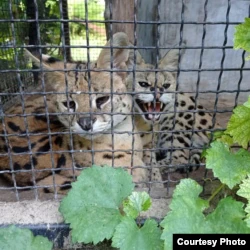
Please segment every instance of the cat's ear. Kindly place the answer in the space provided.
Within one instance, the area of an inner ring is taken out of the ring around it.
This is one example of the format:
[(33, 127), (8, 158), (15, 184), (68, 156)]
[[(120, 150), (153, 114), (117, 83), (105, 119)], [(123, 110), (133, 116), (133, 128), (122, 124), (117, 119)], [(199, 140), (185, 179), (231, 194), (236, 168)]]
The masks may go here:
[(177, 67), (179, 59), (180, 53), (179, 49), (172, 49), (168, 51), (160, 61), (159, 64), (159, 68), (164, 69), (170, 68), (173, 69), (177, 69)]
[(52, 68), (45, 62), (46, 60), (44, 61), (42, 57), (42, 61), (39, 59), (28, 50), (24, 48), (24, 55), (26, 58), (31, 60), (33, 64), (39, 68), (41, 68), (41, 66), (45, 69), (51, 70)]
[[(128, 60), (126, 64), (127, 64), (128, 69), (132, 69), (135, 64), (137, 65), (141, 65), (146, 63), (145, 62), (142, 57), (139, 51), (138, 50), (130, 49), (129, 52), (129, 56)], [(133, 46), (130, 42), (130, 46), (133, 47)]]
[[(180, 49), (179, 49), (173, 48), (175, 49), (170, 49), (163, 57), (160, 61), (159, 63), (159, 67), (160, 69), (164, 69), (177, 70), (178, 65), (180, 57), (184, 54), (185, 50), (184, 48)], [(186, 44), (186, 42), (183, 42), (184, 47)]]
[[(113, 68), (122, 69), (126, 69), (126, 62), (128, 61), (129, 53), (129, 48), (128, 50), (129, 42), (128, 37), (125, 33), (121, 32), (120, 32), (113, 34), (112, 44), (113, 50), (113, 54), (112, 58)], [(99, 56), (97, 60), (97, 68), (104, 69), (110, 69), (111, 67), (111, 44), (110, 39), (105, 46), (108, 47), (102, 49)], [(118, 47), (120, 48), (115, 48)]]
[(43, 61), (41, 61), (29, 51), (26, 49), (24, 49), (24, 56), (32, 61), (37, 68), (40, 69), (41, 69), (40, 78), (44, 77), (45, 90), (48, 91), (55, 91), (62, 87), (63, 85), (64, 82), (65, 84), (65, 76), (64, 72), (60, 72), (55, 70), (54, 68), (49, 66), (48, 64)]

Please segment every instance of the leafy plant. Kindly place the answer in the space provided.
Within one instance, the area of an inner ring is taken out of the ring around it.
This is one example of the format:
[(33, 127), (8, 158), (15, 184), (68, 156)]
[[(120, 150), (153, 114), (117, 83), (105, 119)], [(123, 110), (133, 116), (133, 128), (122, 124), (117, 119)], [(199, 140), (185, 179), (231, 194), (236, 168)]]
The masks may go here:
[(248, 203), (245, 209), (245, 211), (247, 214), (246, 218), (245, 219), (246, 223), (247, 222), (248, 227), (250, 227), (250, 191), (249, 193), (250, 187), (250, 174), (248, 174), (247, 178), (243, 180), (241, 184), (240, 185), (239, 184), (240, 188), (237, 193), (239, 195), (247, 199)]
[(110, 239), (117, 225), (121, 220), (122, 216), (119, 211), (119, 207), (124, 199), (131, 193), (133, 187), (130, 176), (125, 174), (122, 170), (115, 171), (111, 168), (94, 166), (81, 172), (83, 173), (78, 177), (78, 181), (72, 184), (72, 189), (67, 196), (63, 200), (60, 207), (60, 212), (62, 212), (66, 222), (71, 224), (72, 229), (72, 236), (73, 242), (85, 242), (87, 243), (92, 242), (96, 243), (105, 239)]
[(24, 4), (24, 1), (20, 0), (10, 1), (12, 2), (6, 1), (0, 0), (0, 19), (4, 20), (5, 19), (7, 20), (4, 22), (0, 22), (0, 31), (1, 29), (0, 44), (1, 46), (5, 46), (7, 47), (0, 49), (3, 51), (0, 55), (1, 64), (3, 60), (13, 60), (13, 58), (15, 54), (15, 50), (12, 46), (23, 44), (26, 36), (27, 36), (27, 24), (22, 22), (10, 22), (11, 18), (18, 19), (25, 19), (26, 17), (26, 8)]
[[(237, 49), (243, 49), (248, 52), (250, 52), (250, 18), (245, 18), (245, 22), (241, 24), (237, 25), (235, 29), (236, 29), (234, 36), (234, 48)], [(248, 56), (247, 58), (249, 61), (250, 57), (250, 56)]]
[[(230, 196), (220, 200), (215, 210), (206, 216), (205, 211), (209, 206), (209, 200), (201, 199), (199, 196), (202, 191), (202, 187), (192, 179), (183, 179), (175, 189), (169, 211), (159, 226), (157, 222), (153, 219), (147, 219), (142, 226), (137, 220), (142, 211), (148, 210), (151, 205), (151, 200), (148, 194), (144, 192), (132, 192), (134, 186), (130, 175), (121, 168), (115, 169), (108, 166), (101, 167), (97, 166), (92, 166), (94, 167), (83, 170), (67, 196), (62, 201), (60, 207), (60, 211), (64, 217), (66, 223), (70, 224), (73, 242), (93, 243), (96, 244), (106, 239), (112, 239), (112, 246), (124, 250), (136, 249), (153, 250), (172, 249), (172, 235), (175, 233), (250, 233), (250, 227), (248, 227), (249, 219), (245, 222), (246, 214), (243, 209), (244, 203), (235, 200)], [(244, 183), (244, 189), (250, 184), (249, 181)], [(249, 197), (249, 193), (244, 193), (243, 196)]]
[[(242, 105), (238, 105), (233, 111), (233, 115), (231, 116), (226, 129), (221, 136), (214, 141), (206, 152), (206, 167), (213, 170), (214, 175), (219, 178), (223, 185), (227, 185), (231, 189), (237, 186), (237, 190), (236, 194), (246, 199), (247, 201), (247, 205), (245, 209), (246, 215), (245, 219), (247, 223), (248, 227), (250, 227), (250, 195), (249, 197), (250, 189), (250, 184), (249, 180), (250, 170), (250, 153), (247, 149), (250, 141), (250, 96), (247, 101)], [(224, 139), (230, 137), (231, 140)], [(236, 145), (238, 149), (235, 148)]]
[(141, 227), (136, 224), (135, 220), (141, 211), (145, 211), (150, 207), (151, 203), (150, 197), (145, 192), (139, 193), (132, 192), (134, 185), (131, 176), (124, 170), (120, 168), (116, 169), (106, 166), (101, 167), (97, 166), (93, 167), (83, 170), (76, 182), (72, 184), (72, 188), (66, 197), (62, 200), (59, 211), (63, 214), (66, 223), (70, 223), (72, 230), (72, 241), (88, 243), (92, 242), (96, 244), (106, 239), (112, 239), (112, 246), (122, 249), (134, 249), (155, 250), (162, 249), (163, 242), (160, 239), (161, 232), (154, 220), (146, 220), (145, 224)]
[(87, 11), (85, 8), (85, 1), (79, 0), (69, 0), (69, 12), (70, 18), (74, 19), (76, 18), (84, 20), (86, 17), (86, 11), (89, 13), (88, 14), (88, 20), (102, 20), (104, 19), (103, 12), (103, 7), (100, 0), (88, 0), (87, 7)]
[(45, 7), (48, 8), (48, 14), (53, 17), (60, 17), (60, 11), (59, 4), (59, 0), (47, 0), (45, 3)]
[(238, 143), (240, 145), (244, 148), (247, 148), (248, 144), (250, 140), (250, 128), (249, 124), (250, 116), (250, 97), (247, 102), (242, 105), (238, 105), (233, 111), (233, 114), (230, 119), (227, 126), (227, 130), (224, 133), (230, 135), (233, 139), (234, 143)]
[(147, 219), (144, 225), (140, 229), (137, 225), (133, 218), (125, 216), (117, 226), (114, 235), (112, 239), (112, 246), (116, 247), (122, 250), (138, 249), (151, 250), (163, 250), (163, 243), (161, 239), (160, 240), (161, 231), (158, 227), (157, 222), (151, 219)]
[(19, 228), (13, 225), (10, 226), (6, 228), (0, 228), (0, 249), (3, 250), (17, 249), (20, 250), (51, 250), (53, 245), (47, 238), (40, 236), (34, 236), (30, 230), (28, 229)]
[(242, 149), (239, 150), (235, 153), (231, 151), (229, 146), (225, 142), (216, 141), (211, 144), (211, 148), (207, 150), (206, 161), (206, 167), (213, 170), (214, 175), (219, 178), (221, 182), (226, 184), (231, 190), (235, 185), (240, 183), (246, 176), (249, 172), (250, 166), (250, 154), (246, 150)]
[(170, 205), (171, 210), (166, 216), (160, 225), (164, 228), (163, 233), (161, 238), (165, 241), (165, 249), (172, 249), (172, 237), (173, 233), (207, 233), (205, 234), (214, 233), (250, 233), (250, 229), (244, 221), (245, 215), (243, 208), (244, 204), (241, 202), (236, 201), (231, 197), (227, 197), (219, 201), (219, 203), (214, 211), (206, 216), (205, 217), (204, 210), (210, 206), (208, 200), (201, 199), (199, 196), (203, 188), (193, 180), (189, 179), (183, 179), (177, 187), (174, 192), (172, 201)]

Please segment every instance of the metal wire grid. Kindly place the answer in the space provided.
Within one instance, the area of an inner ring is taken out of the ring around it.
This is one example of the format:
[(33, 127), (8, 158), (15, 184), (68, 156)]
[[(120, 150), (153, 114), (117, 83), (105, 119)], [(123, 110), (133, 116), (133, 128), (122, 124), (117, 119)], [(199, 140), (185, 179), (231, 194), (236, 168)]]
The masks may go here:
[[(104, 0), (91, 0), (85, 3), (85, 1), (73, 0), (69, 0), (67, 6), (69, 19), (75, 20), (75, 22), (69, 23), (70, 33), (70, 45), (77, 45), (81, 44), (82, 46), (81, 48), (77, 48), (71, 49), (71, 55), (74, 60), (87, 60), (87, 50), (83, 46), (87, 45), (85, 37), (87, 33), (93, 47), (89, 50), (90, 56), (92, 61), (97, 59), (99, 52), (100, 54), (100, 49), (94, 47), (100, 45), (104, 45), (106, 41), (106, 37), (105, 24), (100, 22), (95, 22), (95, 20), (103, 21), (104, 17), (103, 18), (104, 6)], [(85, 20), (94, 21), (86, 24)], [(85, 26), (88, 25), (88, 27)]]
[[(0, 25), (1, 32), (0, 37), (0, 43), (1, 47), (0, 54), (0, 69), (2, 72), (0, 72), (1, 81), (0, 92), (15, 92), (19, 90), (18, 84), (17, 83), (19, 79), (22, 79), (25, 84), (23, 87), (24, 89), (33, 84), (33, 78), (31, 74), (27, 72), (21, 72), (11, 73), (7, 71), (4, 72), (1, 70), (16, 69), (17, 67), (15, 61), (17, 56), (15, 46), (20, 43), (21, 39), (24, 43), (25, 37), (22, 29), (28, 28), (28, 23), (19, 23), (5, 22), (1, 22)], [(13, 1), (12, 5), (9, 4), (9, 1), (2, 0), (0, 8), (0, 15), (3, 20), (11, 20), (18, 17), (23, 19), (23, 16), (19, 13), (19, 9), (17, 7), (17, 1)], [(19, 57), (19, 69), (27, 68), (26, 62)], [(10, 96), (6, 95), (1, 96), (2, 102), (6, 102), (11, 100)]]
[[(158, 1), (158, 11), (157, 20), (151, 21), (137, 21), (137, 0), (134, 1), (134, 20), (130, 21), (123, 20), (122, 24), (134, 24), (134, 50), (147, 49), (155, 49), (156, 53), (156, 69), (152, 70), (156, 75), (156, 82), (157, 84), (159, 68), (157, 69), (159, 58), (159, 51), (162, 49), (169, 49), (173, 46), (160, 46), (158, 41), (156, 46), (137, 46), (138, 39), (137, 32), (138, 24), (142, 25), (147, 24), (157, 25), (157, 39), (160, 35), (160, 25), (176, 24), (180, 26), (179, 32), (180, 36), (180, 40), (177, 48), (182, 48), (183, 36), (183, 28), (185, 24), (202, 25), (203, 27), (201, 46), (186, 46), (186, 49), (200, 49), (199, 64), (198, 69), (186, 69), (178, 68), (177, 77), (177, 84), (175, 94), (179, 93), (179, 76), (181, 72), (197, 72), (197, 79), (195, 91), (184, 91), (187, 93), (195, 94), (195, 100), (197, 100), (200, 94), (212, 93), (215, 94), (215, 99), (213, 112), (213, 121), (215, 123), (216, 113), (231, 112), (230, 110), (218, 110), (217, 106), (219, 99), (219, 94), (224, 93), (236, 93), (235, 98), (235, 106), (237, 105), (240, 92), (250, 92), (250, 89), (241, 89), (241, 84), (243, 77), (243, 72), (250, 69), (245, 67), (244, 52), (242, 55), (242, 63), (240, 67), (234, 68), (224, 68), (226, 49), (232, 49), (232, 46), (227, 46), (227, 32), (229, 25), (235, 25), (241, 22), (230, 22), (229, 17), (231, 6), (231, 0), (227, 1), (226, 22), (207, 22), (207, 11), (208, 0), (204, 1), (204, 19), (200, 22), (185, 21), (185, 7), (186, 1), (182, 0), (181, 17), (181, 22), (171, 21), (165, 22), (159, 19), (159, 11), (160, 1)], [(61, 15), (61, 19), (40, 19), (37, 14), (35, 19), (24, 20), (14, 18), (10, 10), (10, 17), (0, 20), (1, 24), (9, 21), (14, 39), (14, 44), (1, 44), (0, 51), (14, 48), (14, 62), (16, 66), (12, 69), (4, 68), (0, 73), (16, 74), (19, 81), (14, 81), (14, 88), (10, 87), (9, 93), (3, 92), (1, 94), (2, 99), (7, 98), (12, 99), (13, 96), (20, 96), (22, 103), (24, 114), (24, 119), (26, 123), (26, 133), (27, 137), (32, 136), (28, 130), (26, 118), (29, 114), (25, 114), (24, 100), (26, 95), (40, 94), (44, 96), (44, 102), (46, 105), (46, 93), (43, 79), (41, 82), (42, 92), (36, 91), (28, 91), (23, 88), (23, 83), (28, 83), (17, 74), (32, 72), (30, 69), (20, 69), (20, 60), (16, 48), (30, 47), (15, 43), (18, 29), (12, 24), (36, 22), (36, 32), (38, 37), (38, 41), (42, 41), (39, 26), (40, 24), (55, 21), (60, 22), (62, 35), (64, 34), (65, 22), (73, 23), (79, 20), (65, 20)], [(90, 49), (95, 48), (102, 48), (105, 46), (96, 46), (90, 45), (89, 32), (89, 24), (93, 23), (110, 23), (110, 28), (109, 32), (111, 39), (111, 47), (112, 47), (113, 24), (120, 23), (112, 18), (112, 1), (109, 2), (110, 20), (88, 20), (88, 1), (85, 0), (85, 8), (86, 44), (84, 47), (87, 51), (87, 68), (89, 91), (91, 86), (90, 69)], [(224, 41), (222, 46), (205, 46), (206, 29), (207, 25), (221, 25), (225, 25), (224, 36)], [(220, 64), (220, 68), (202, 68), (204, 49), (221, 49), (223, 54)], [(204, 91), (200, 90), (200, 74), (205, 71), (212, 72), (219, 71), (218, 83), (215, 90), (208, 90)], [(226, 71), (240, 71), (240, 78), (237, 84), (237, 89), (230, 91), (221, 90), (222, 73)], [(40, 42), (35, 47), (40, 51), (45, 48), (61, 48), (64, 53), (64, 62), (66, 65), (66, 48), (77, 48), (82, 46), (65, 44), (64, 36), (62, 36), (62, 45), (45, 45)], [(17, 186), (15, 180), (15, 172), (12, 164), (13, 187), (1, 187), (2, 190), (15, 190), (16, 200), (20, 200), (19, 191), (26, 188)], [(30, 141), (28, 141), (29, 153), (31, 161), (31, 170), (35, 169), (32, 158), (32, 149)], [(46, 116), (48, 121), (49, 139), (50, 149), (52, 145), (48, 110), (46, 110)], [(168, 188), (175, 182), (169, 174), (167, 178), (166, 183)], [(52, 166), (52, 175), (54, 176), (55, 163), (52, 156), (54, 152), (50, 151), (47, 153), (51, 154)], [(72, 133), (70, 133), (70, 152), (74, 153), (75, 151), (73, 146)], [(113, 98), (113, 72), (111, 69), (111, 101)], [(34, 186), (34, 198), (37, 199), (38, 195), (35, 183), (35, 178), (33, 178)], [(8, 145), (8, 136), (5, 129), (3, 137)], [(38, 12), (38, 6), (36, 1), (34, 1), (36, 14)], [(139, 70), (134, 66), (132, 73), (135, 79), (135, 71)], [(60, 13), (63, 13), (63, 6), (60, 0)], [(172, 133), (176, 132), (174, 125), (172, 130), (167, 133)], [(174, 120), (176, 120), (177, 111), (175, 108), (174, 116)], [(192, 128), (192, 134), (198, 131)], [(111, 57), (113, 57), (113, 49), (111, 49)], [(9, 10), (12, 4), (9, 0)], [(197, 111), (193, 111), (194, 118)], [(72, 153), (72, 162), (74, 162), (74, 157)], [(111, 68), (113, 68), (113, 64), (111, 59)], [(181, 62), (181, 54), (178, 61)], [(39, 70), (31, 70), (38, 73)], [(153, 151), (158, 150), (155, 148), (150, 150)], [(134, 105), (132, 109), (135, 114)], [(189, 150), (193, 149), (191, 144)], [(12, 154), (9, 152), (10, 160)], [(136, 53), (133, 58), (136, 60)], [(153, 134), (159, 131), (152, 131)], [(94, 154), (91, 159), (94, 161)], [(94, 151), (93, 146), (90, 151)], [(128, 93), (133, 95), (134, 88), (132, 93)], [(197, 102), (194, 106), (197, 107)], [(4, 129), (4, 122), (2, 122), (3, 126)], [(54, 197), (57, 198), (57, 193)], [(66, 73), (65, 78), (67, 79)]]

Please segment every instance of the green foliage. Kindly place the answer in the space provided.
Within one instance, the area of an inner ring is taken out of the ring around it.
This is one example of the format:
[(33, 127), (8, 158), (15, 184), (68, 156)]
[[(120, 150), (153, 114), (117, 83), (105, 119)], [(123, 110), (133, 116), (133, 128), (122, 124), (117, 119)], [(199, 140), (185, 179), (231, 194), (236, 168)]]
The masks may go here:
[[(211, 142), (216, 141), (216, 140), (219, 141), (226, 143), (228, 145), (232, 145), (233, 143), (233, 138), (229, 135), (225, 134), (225, 130), (217, 130), (219, 131), (214, 131), (208, 134), (208, 137)], [(203, 149), (201, 155), (201, 159), (206, 159), (208, 147), (208, 145), (205, 145)]]
[(60, 11), (59, 4), (59, 0), (47, 0), (45, 3), (45, 7), (48, 8), (48, 12), (50, 16), (55, 17), (60, 17)]
[(15, 19), (21, 19), (25, 17), (25, 12), (26, 8), (25, 5), (25, 1), (23, 0), (19, 0), (11, 1), (11, 5), (10, 6), (9, 1), (4, 0), (0, 0), (0, 19), (5, 19), (3, 18), (10, 19), (11, 19), (12, 16)]
[[(37, 2), (39, 11), (38, 19), (58, 19), (58, 22), (41, 22), (39, 26), (41, 37), (41, 44), (52, 45), (50, 46), (61, 45), (62, 39), (62, 33), (60, 20), (62, 17), (60, 11), (59, 0), (46, 0)], [(80, 19), (79, 22), (69, 22), (71, 45), (86, 45), (85, 1), (81, 0), (68, 0), (68, 13), (69, 19)], [(0, 28), (1, 32), (0, 41), (0, 45), (13, 45), (14, 35), (11, 27), (14, 26), (15, 34), (15, 41), (16, 45), (21, 45), (26, 44), (29, 30), (29, 24), (26, 22), (0, 22)], [(10, 8), (9, 1), (0, 1), (0, 19), (11, 19), (12, 17), (15, 19), (22, 19), (26, 20), (28, 18), (26, 14), (26, 1), (22, 0), (11, 1), (11, 10)], [(103, 16), (104, 6), (100, 0), (88, 0), (87, 8), (88, 16), (88, 20), (104, 20)], [(93, 29), (89, 26), (90, 33), (89, 37), (92, 43), (91, 45), (103, 45), (103, 42), (106, 42), (106, 37), (102, 33), (98, 34), (98, 29)], [(81, 55), (74, 60), (86, 60), (87, 56), (87, 50), (82, 48), (74, 48), (72, 51), (72, 55)], [(6, 48), (2, 56), (0, 54), (0, 59), (13, 60), (14, 50)], [(50, 54), (61, 58), (61, 50), (56, 48), (43, 49), (43, 53)], [(104, 31), (105, 29), (104, 23), (94, 23), (93, 27), (100, 26)], [(100, 39), (101, 43), (97, 44)]]
[(172, 249), (172, 235), (175, 233), (250, 233), (250, 231), (243, 219), (245, 215), (243, 208), (244, 203), (235, 201), (231, 197), (227, 197), (221, 200), (215, 210), (206, 217), (203, 212), (208, 206), (208, 201), (199, 198), (199, 195), (203, 188), (197, 184), (194, 180), (188, 179), (183, 179), (177, 187), (174, 192), (172, 201), (170, 205), (170, 210), (160, 225), (164, 228), (161, 239), (164, 239), (165, 249)]
[(158, 227), (156, 221), (150, 219), (146, 220), (144, 225), (139, 229), (137, 225), (133, 218), (129, 217), (124, 217), (121, 222), (116, 228), (114, 235), (112, 239), (112, 246), (124, 250), (140, 249), (147, 250), (163, 250), (163, 241), (159, 239), (161, 235), (161, 231)]
[(224, 134), (219, 138), (218, 137), (217, 141), (220, 141), (230, 146), (234, 144), (233, 138), (229, 135), (228, 134)]
[(246, 218), (245, 219), (246, 222), (249, 228), (250, 228), (250, 173), (246, 179), (242, 181), (242, 184), (240, 184), (240, 188), (237, 193), (238, 195), (243, 197), (247, 199), (248, 203), (245, 209), (245, 211), (247, 214)]
[(16, 227), (12, 225), (6, 228), (0, 228), (0, 249), (3, 250), (9, 250), (13, 249), (24, 250), (51, 250), (53, 246), (52, 242), (51, 242), (46, 238), (41, 236), (37, 236), (35, 237), (29, 229), (23, 229)]
[(82, 20), (86, 19), (86, 10), (87, 12), (88, 20), (102, 20), (104, 19), (103, 12), (103, 7), (100, 3), (100, 1), (94, 0), (88, 0), (87, 9), (85, 9), (85, 1), (79, 0), (69, 0), (68, 3), (69, 12), (70, 18), (75, 19), (75, 18), (82, 19)]
[(243, 104), (244, 106), (250, 108), (250, 95), (248, 98), (248, 101)]
[(133, 218), (137, 218), (142, 211), (147, 211), (151, 205), (151, 200), (149, 195), (145, 192), (137, 193), (139, 192), (133, 192), (123, 203), (123, 209), (126, 214), (127, 215)]
[[(170, 207), (171, 211), (167, 213), (164, 219), (159, 225), (163, 228), (163, 232), (159, 227), (157, 222), (152, 219), (147, 219), (142, 226), (138, 226), (135, 220), (142, 211), (146, 211), (151, 206), (151, 200), (148, 194), (144, 192), (140, 193), (132, 192), (133, 186), (131, 176), (121, 168), (116, 169), (106, 166), (102, 167), (95, 166), (84, 170), (73, 185), (71, 190), (61, 203), (60, 210), (64, 217), (66, 223), (70, 223), (73, 242), (80, 242), (97, 244), (105, 239), (112, 239), (112, 246), (124, 250), (136, 249), (153, 250), (172, 249), (172, 235), (175, 233), (250, 233), (250, 228), (247, 226), (249, 222), (249, 217), (245, 218), (248, 211), (249, 207), (244, 211), (243, 207), (244, 203), (235, 200), (230, 196), (220, 200), (217, 206), (212, 213), (205, 215), (205, 211), (209, 206), (209, 201), (198, 197), (202, 191), (202, 187), (192, 179), (183, 179), (175, 189)], [(222, 151), (228, 157), (228, 147), (220, 141), (216, 141), (208, 152), (208, 159), (212, 151)], [(238, 195), (250, 197), (249, 193), (243, 192)], [(247, 188), (250, 183), (245, 182), (244, 188)], [(212, 159), (218, 159), (222, 156), (218, 155)]]
[[(79, 22), (70, 22), (70, 37), (71, 45), (80, 46), (78, 45), (86, 46), (87, 44), (86, 40), (87, 36), (85, 19), (88, 18), (88, 20), (95, 20), (100, 21), (104, 20), (103, 11), (104, 13), (104, 1), (92, 0), (88, 1), (87, 8), (87, 17), (86, 15), (85, 2), (81, 0), (68, 0), (68, 8), (69, 18)], [(89, 30), (88, 37), (90, 45), (95, 46), (104, 45), (106, 42), (105, 27), (105, 23), (95, 22), (89, 22), (88, 25)], [(72, 48), (71, 51), (72, 58), (75, 60), (87, 60), (87, 48)], [(101, 50), (100, 48), (94, 48), (89, 50), (90, 54), (90, 60), (96, 60)]]
[[(206, 167), (213, 170), (214, 176), (219, 178), (221, 182), (225, 184), (232, 189), (238, 186), (237, 195), (247, 199), (247, 204), (245, 208), (245, 213), (242, 212), (242, 204), (234, 204), (234, 206), (230, 205), (233, 212), (231, 213), (238, 217), (231, 216), (230, 219), (235, 221), (235, 225), (243, 230), (245, 226), (250, 227), (250, 185), (249, 177), (250, 171), (250, 153), (247, 149), (250, 141), (250, 96), (247, 101), (243, 105), (239, 105), (233, 110), (233, 114), (230, 118), (225, 132), (212, 143), (211, 143), (210, 147), (206, 152)], [(218, 232), (225, 231), (228, 226), (228, 220), (225, 220), (225, 224), (218, 224)], [(222, 210), (229, 205), (223, 203), (216, 208)], [(222, 217), (222, 215), (218, 215), (212, 222), (217, 222), (220, 216)], [(242, 147), (236, 150), (233, 146), (236, 144)], [(239, 222), (245, 217), (246, 225)], [(229, 202), (233, 202), (228, 197)]]
[(216, 141), (211, 144), (211, 147), (207, 150), (206, 159), (206, 167), (213, 170), (214, 175), (219, 178), (221, 182), (227, 185), (232, 189), (235, 185), (240, 183), (246, 176), (249, 172), (250, 166), (250, 156), (249, 152), (243, 149), (239, 150), (235, 153), (230, 152), (230, 149), (228, 145), (220, 141)]
[(204, 213), (202, 213), (204, 209), (208, 207), (208, 202), (198, 197), (202, 189), (196, 182), (190, 179), (183, 179), (180, 183), (176, 188), (173, 194), (173, 198), (170, 207), (171, 210), (166, 216), (160, 225), (164, 228), (163, 233), (161, 238), (165, 241), (165, 249), (172, 249), (172, 233), (194, 233), (196, 232), (203, 233), (200, 228), (205, 219)]
[(72, 238), (73, 242), (83, 242), (87, 243), (92, 242), (95, 244), (105, 239), (110, 239), (114, 232), (115, 228), (120, 222), (122, 217), (120, 213), (119, 208), (123, 200), (132, 192), (133, 186), (131, 177), (128, 173), (121, 169), (114, 170), (113, 168), (106, 166), (102, 167), (94, 166), (83, 171), (75, 183), (73, 183), (72, 188), (67, 196), (63, 200), (60, 206), (60, 211), (63, 215), (67, 223), (70, 223), (70, 227), (72, 228)]
[(132, 177), (124, 170), (120, 168), (115, 169), (108, 166), (99, 167), (94, 165), (93, 167), (83, 170), (75, 183), (73, 183), (72, 188), (66, 197), (62, 200), (59, 211), (63, 214), (66, 223), (69, 223), (72, 230), (72, 241), (77, 242), (92, 243), (96, 244), (106, 239), (112, 239), (112, 246), (128, 250), (132, 249), (159, 250), (163, 250), (163, 242), (160, 238), (161, 232), (157, 224), (154, 220), (147, 220), (141, 228), (136, 224), (135, 219), (139, 216), (140, 212), (145, 211), (151, 206), (151, 200), (148, 194), (144, 192), (140, 193), (132, 192), (134, 185), (132, 182)]
[[(242, 49), (248, 52), (250, 52), (250, 18), (245, 18), (245, 22), (236, 26), (235, 28), (234, 41), (234, 48), (237, 49)], [(247, 59), (250, 59), (250, 56), (248, 56)]]
[(215, 140), (219, 141), (224, 142), (228, 145), (232, 145), (234, 143), (233, 139), (230, 135), (226, 134), (226, 130), (219, 130), (221, 131), (216, 131), (212, 132), (213, 136), (211, 139), (213, 140), (211, 141), (217, 141)]
[(244, 221), (245, 216), (246, 216), (244, 211), (243, 209), (244, 203), (235, 200), (231, 197), (229, 196), (219, 201), (219, 203), (214, 211), (210, 214), (206, 216), (206, 223), (202, 224), (206, 231), (204, 232), (209, 233), (222, 233), (220, 232), (231, 234), (235, 233), (240, 234), (240, 233), (245, 234), (249, 234), (250, 233), (250, 229)]
[[(0, 45), (7, 46), (14, 46), (14, 42), (15, 40), (15, 45), (19, 45), (23, 44), (27, 35), (27, 24), (22, 22), (17, 22), (12, 23), (12, 22), (7, 21), (5, 22), (0, 22), (0, 28), (1, 32), (0, 41)], [(9, 1), (0, 1), (0, 19), (7, 19), (9, 20), (13, 18), (16, 19), (26, 19), (26, 8), (23, 0), (16, 0), (15, 1), (11, 1), (11, 5), (9, 5)], [(13, 60), (13, 59), (15, 52), (13, 48), (7, 48), (7, 47), (2, 50), (1, 56), (0, 54), (0, 59), (9, 60), (9, 59)]]
[(234, 142), (239, 144), (240, 145), (246, 149), (250, 140), (250, 128), (249, 124), (250, 118), (250, 112), (249, 101), (244, 105), (239, 105), (233, 110), (233, 114), (230, 119), (227, 126), (227, 131), (226, 129), (225, 133), (230, 135), (233, 139)]

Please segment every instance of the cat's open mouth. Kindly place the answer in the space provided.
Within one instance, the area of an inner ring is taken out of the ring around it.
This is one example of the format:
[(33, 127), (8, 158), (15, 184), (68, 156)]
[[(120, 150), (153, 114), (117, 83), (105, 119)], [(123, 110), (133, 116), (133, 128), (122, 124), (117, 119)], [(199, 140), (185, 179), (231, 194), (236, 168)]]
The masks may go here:
[(165, 108), (165, 104), (164, 103), (157, 100), (154, 102), (150, 102), (146, 103), (141, 101), (140, 99), (137, 99), (135, 100), (138, 106), (144, 114), (144, 116), (147, 120), (158, 121), (159, 121), (161, 114), (161, 113), (164, 109)]

